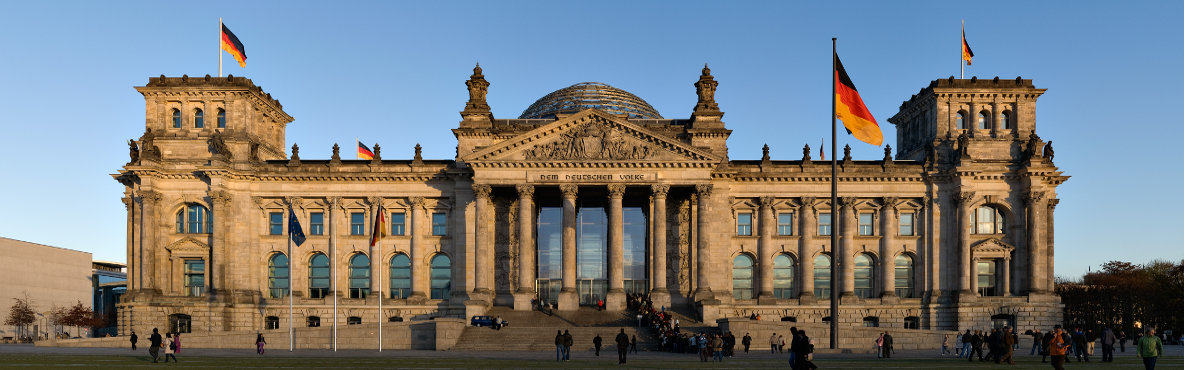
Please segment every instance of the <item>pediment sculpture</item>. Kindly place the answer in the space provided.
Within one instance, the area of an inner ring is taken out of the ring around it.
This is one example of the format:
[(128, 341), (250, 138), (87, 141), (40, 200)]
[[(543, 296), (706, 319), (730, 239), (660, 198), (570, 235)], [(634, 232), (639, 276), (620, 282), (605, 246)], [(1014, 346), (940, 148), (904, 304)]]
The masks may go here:
[(524, 158), (528, 160), (613, 160), (648, 159), (654, 156), (654, 151), (646, 144), (627, 140), (626, 135), (621, 132), (599, 124), (589, 124), (561, 134), (558, 140), (528, 149), (523, 152)]

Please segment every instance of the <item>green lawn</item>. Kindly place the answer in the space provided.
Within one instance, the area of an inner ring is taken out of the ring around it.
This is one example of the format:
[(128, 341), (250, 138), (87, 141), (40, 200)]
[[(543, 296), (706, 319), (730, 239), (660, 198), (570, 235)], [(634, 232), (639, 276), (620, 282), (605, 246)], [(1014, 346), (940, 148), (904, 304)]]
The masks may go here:
[[(181, 356), (180, 363), (153, 364), (147, 355), (118, 354), (108, 356), (88, 355), (34, 354), (0, 354), (0, 367), (45, 368), (116, 367), (146, 367), (257, 368), (522, 368), (599, 368), (618, 367), (614, 357), (580, 358), (563, 363), (545, 360), (554, 354), (539, 353), (538, 360), (503, 358), (480, 358), (466, 357), (464, 352), (453, 352), (441, 357), (402, 357), (396, 351), (388, 354), (356, 356), (336, 354), (330, 357), (303, 357), (299, 355), (218, 357), (212, 356)], [(951, 369), (998, 368), (1002, 365), (951, 359), (899, 359), (883, 360), (863, 358), (844, 359), (835, 355), (821, 358), (815, 362), (823, 369), (859, 369), (874, 368), (897, 369)], [(740, 358), (728, 359), (721, 363), (701, 363), (693, 356), (662, 356), (656, 359), (643, 354), (628, 363), (629, 367), (644, 368), (788, 368), (784, 359), (752, 359)], [(1136, 357), (1121, 357), (1111, 364), (1074, 362), (1066, 366), (1071, 369), (1142, 369), (1142, 365)], [(1038, 358), (1021, 357), (1017, 364), (1007, 369), (1051, 369), (1050, 365), (1040, 363)], [(1159, 361), (1159, 368), (1184, 368), (1184, 357), (1167, 357)]]

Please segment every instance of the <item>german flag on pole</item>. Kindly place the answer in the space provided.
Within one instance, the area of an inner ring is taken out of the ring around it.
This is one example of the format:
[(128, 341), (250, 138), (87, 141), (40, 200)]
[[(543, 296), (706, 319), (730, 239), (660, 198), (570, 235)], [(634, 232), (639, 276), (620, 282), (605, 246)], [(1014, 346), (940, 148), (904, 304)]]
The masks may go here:
[(971, 60), (974, 55), (966, 40), (964, 28), (963, 26), (962, 35), (962, 58), (966, 63), (966, 65), (971, 65)]
[(834, 54), (836, 87), (835, 95), (836, 105), (836, 115), (843, 123), (849, 134), (853, 134), (856, 139), (877, 146), (881, 145), (883, 140), (882, 133), (874, 118), (868, 110), (844, 68), (837, 54)]
[(365, 145), (359, 141), (357, 144), (358, 145), (357, 152), (357, 159), (364, 159), (369, 160), (373, 159), (373, 152)]
[(245, 60), (247, 59), (243, 45), (235, 35), (223, 24), (222, 26), (221, 39), (221, 48), (232, 55), (241, 67), (245, 68)]
[(386, 221), (384, 216), (384, 212), (381, 206), (379, 206), (374, 217), (374, 223), (371, 235), (370, 246), (372, 247), (378, 244), (382, 237), (386, 236)]

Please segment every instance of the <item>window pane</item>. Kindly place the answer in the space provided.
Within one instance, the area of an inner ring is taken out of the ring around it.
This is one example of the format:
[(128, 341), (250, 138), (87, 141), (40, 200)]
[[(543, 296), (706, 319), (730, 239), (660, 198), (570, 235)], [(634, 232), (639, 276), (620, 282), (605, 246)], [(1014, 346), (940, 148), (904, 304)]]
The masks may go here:
[(450, 258), (444, 255), (438, 255), (431, 260), (430, 280), (431, 294), (431, 299), (445, 299), (449, 298), (450, 293), (451, 273)]
[(177, 109), (173, 109), (172, 113), (173, 127), (176, 128), (182, 128), (182, 123), (181, 114), (179, 110)]
[(1011, 116), (1010, 112), (1004, 111), (1001, 116), (1000, 127), (1002, 129), (1010, 129), (1011, 127)]
[(411, 277), (410, 260), (407, 255), (399, 254), (392, 258), (390, 263), (391, 295), (392, 298), (407, 298), (411, 292)]
[(289, 287), (289, 269), (287, 256), (277, 253), (269, 260), (268, 271), (269, 292), (270, 298), (281, 298), (287, 295)]
[(270, 212), (269, 215), (269, 231), (270, 235), (283, 235), (283, 214), (279, 212)]
[(562, 207), (541, 207), (536, 220), (537, 227), (536, 244), (536, 266), (538, 279), (562, 279), (562, 262), (563, 258), (562, 231)]
[(793, 235), (793, 213), (779, 213), (778, 216), (778, 235)]
[(825, 236), (831, 235), (831, 213), (819, 213), (818, 227), (819, 229), (817, 234)]
[(774, 260), (773, 278), (774, 292), (774, 296), (778, 298), (785, 299), (793, 298), (793, 281), (794, 275), (793, 262), (792, 258), (785, 254), (780, 254)]
[(980, 112), (978, 119), (978, 129), (988, 129), (988, 112), (984, 111), (985, 112)]
[(226, 126), (226, 116), (225, 111), (224, 109), (220, 109), (218, 110), (217, 121), (217, 128), (225, 128)]
[(813, 274), (814, 272), (814, 293), (817, 298), (826, 298), (830, 296), (831, 280), (830, 258), (825, 255), (820, 255), (814, 259)]
[(405, 235), (405, 213), (401, 212), (391, 213), (391, 235)]
[(350, 235), (365, 235), (365, 217), (364, 213), (359, 212), (355, 212), (350, 214)]
[(868, 236), (873, 235), (873, 214), (869, 213), (860, 213), (859, 216), (859, 235)]
[(185, 293), (189, 296), (202, 296), (204, 292), (205, 260), (189, 259), (191, 260), (184, 260), (184, 275)]
[(902, 298), (911, 298), (913, 290), (913, 262), (911, 257), (902, 254), (896, 257), (894, 262), (895, 274), (894, 288), (896, 295)]
[(733, 266), (733, 293), (735, 299), (753, 299), (753, 260), (746, 255), (739, 255), (734, 259)]
[(309, 235), (323, 235), (324, 231), (324, 214), (320, 212), (315, 212), (310, 214), (310, 222)]
[(447, 227), (447, 219), (445, 213), (432, 213), (432, 235), (437, 236), (442, 236), (446, 235)]
[(329, 260), (327, 256), (318, 252), (310, 260), (309, 267), (309, 282), (310, 298), (323, 298), (327, 295), (329, 286)]
[(361, 254), (357, 254), (350, 258), (349, 269), (349, 297), (357, 299), (360, 298), (365, 298), (369, 295), (370, 289), (370, 267), (369, 258), (365, 255)]
[(752, 235), (752, 213), (741, 213), (737, 215), (737, 235), (748, 236)]
[(914, 213), (910, 212), (900, 214), (899, 234), (903, 236), (914, 236)]
[(204, 128), (204, 114), (202, 110), (200, 109), (196, 109), (194, 115), (194, 127), (197, 128)]
[(964, 129), (966, 128), (965, 123), (965, 117), (964, 113), (959, 112), (957, 115), (956, 120), (956, 128), (959, 129)]
[(624, 207), (622, 211), (623, 263), (623, 280), (644, 283), (646, 276), (646, 216), (641, 207)]
[(176, 219), (176, 233), (185, 233), (185, 216), (188, 209), (183, 209), (177, 212)]
[(858, 297), (869, 298), (873, 296), (874, 279), (873, 270), (873, 260), (868, 254), (861, 254), (855, 257), (854, 276), (854, 292)]

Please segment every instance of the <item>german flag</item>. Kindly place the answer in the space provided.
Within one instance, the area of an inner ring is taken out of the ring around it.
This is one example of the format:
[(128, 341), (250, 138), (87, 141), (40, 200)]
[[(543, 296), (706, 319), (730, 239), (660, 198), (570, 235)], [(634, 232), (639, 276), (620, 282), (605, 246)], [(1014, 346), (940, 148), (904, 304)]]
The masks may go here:
[(221, 43), (221, 48), (232, 55), (241, 67), (245, 68), (245, 60), (247, 59), (243, 45), (235, 35), (223, 24), (222, 26)]
[(874, 118), (868, 110), (844, 68), (836, 52), (834, 56), (836, 89), (835, 93), (836, 107), (836, 115), (843, 123), (848, 133), (853, 134), (856, 139), (877, 146), (881, 145), (883, 140), (882, 133)]
[(974, 55), (966, 40), (964, 28), (962, 31), (962, 58), (966, 63), (967, 65), (971, 65), (971, 60)]
[(374, 217), (374, 223), (371, 235), (370, 246), (372, 247), (378, 244), (382, 237), (386, 236), (386, 221), (384, 216), (384, 212), (381, 206), (379, 206)]
[(373, 152), (365, 145), (359, 141), (358, 143), (357, 154), (358, 159), (366, 159), (368, 160), (373, 159)]

